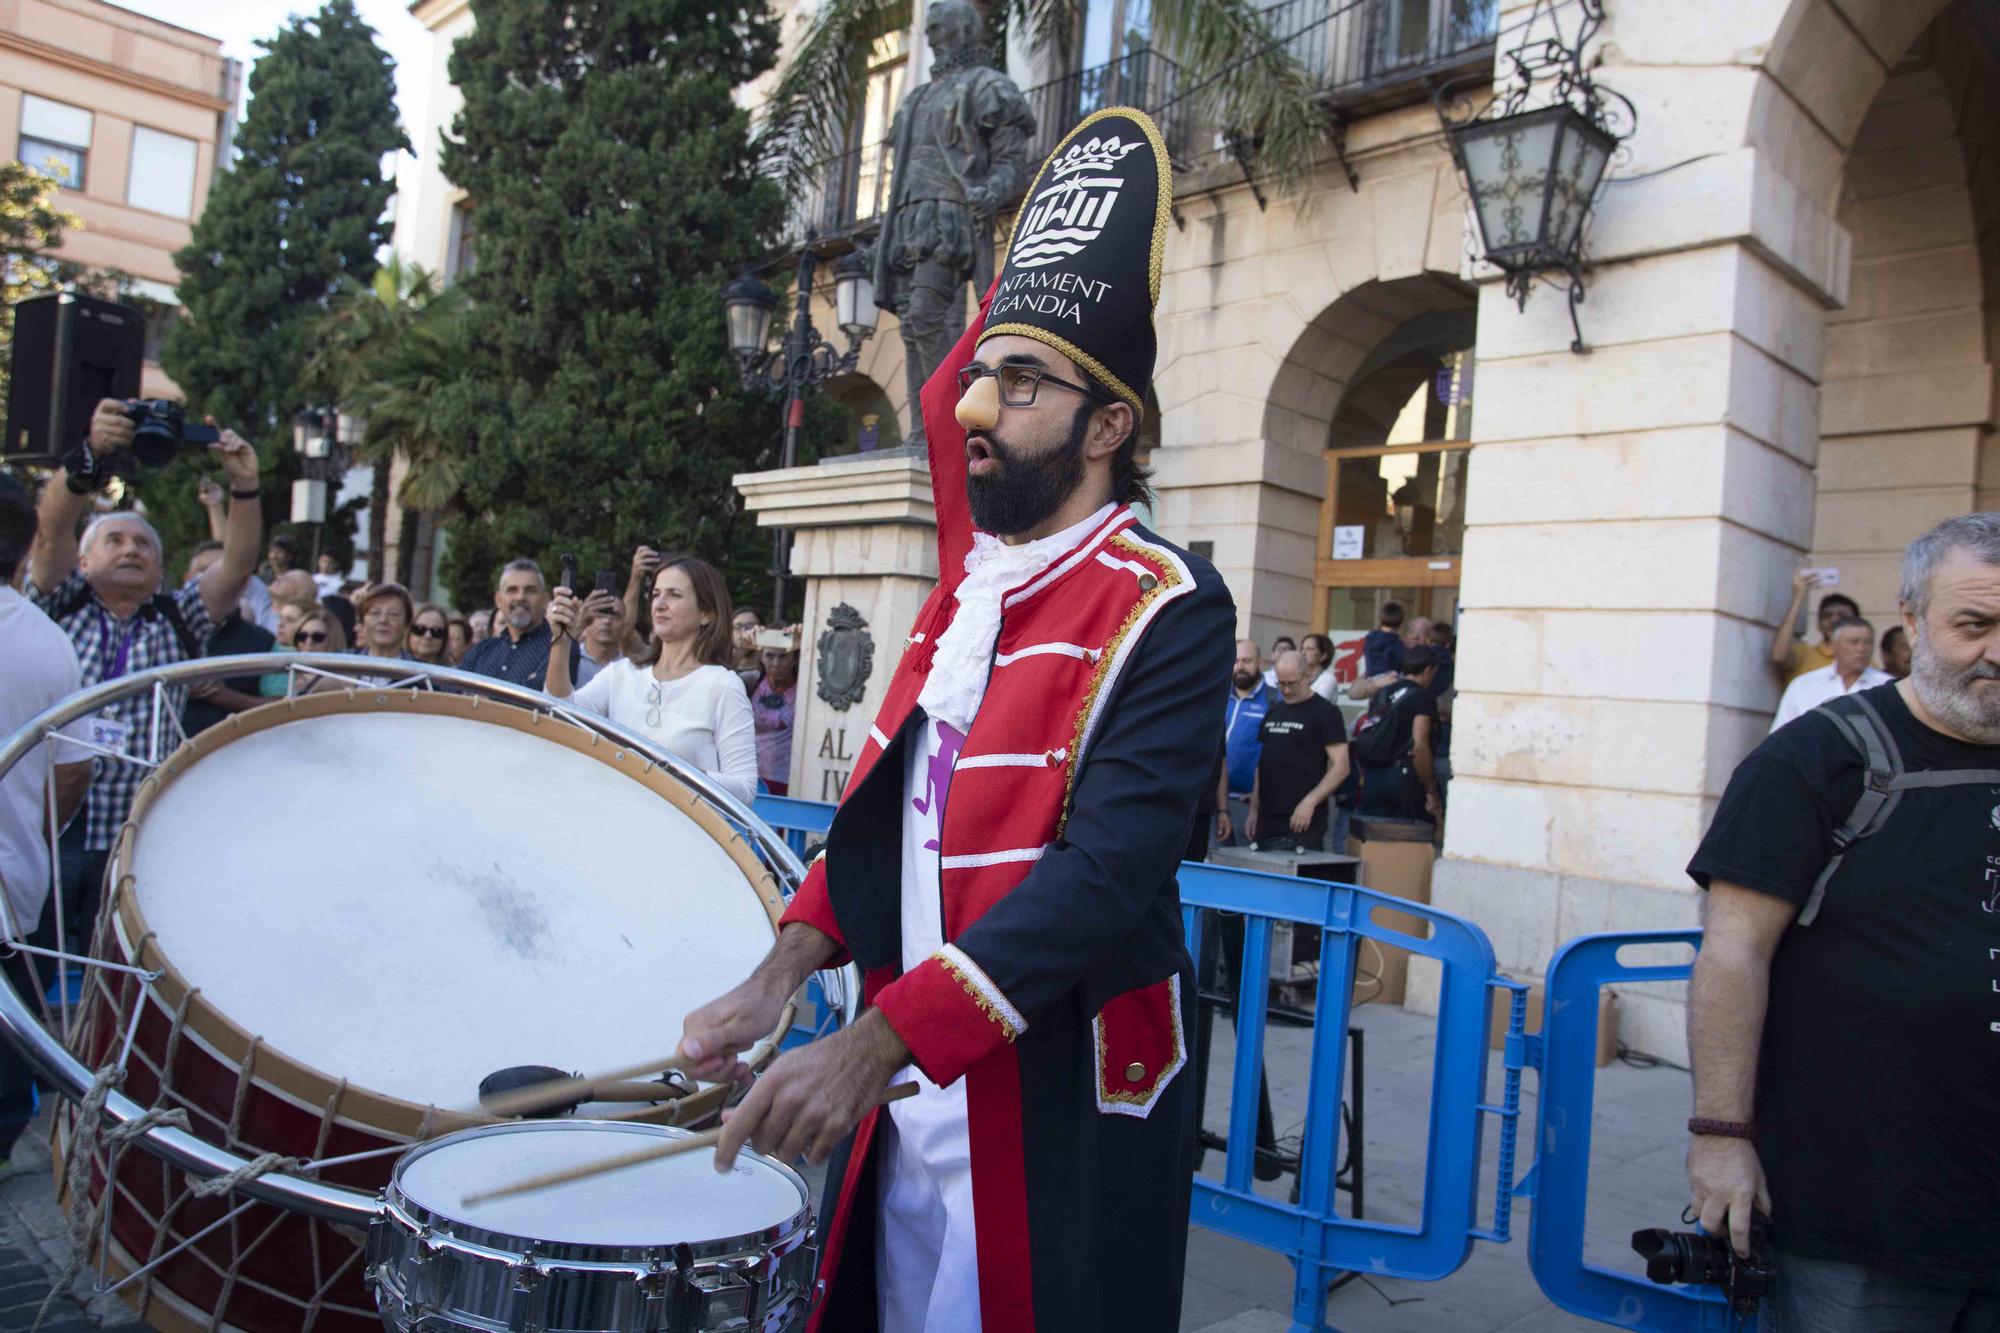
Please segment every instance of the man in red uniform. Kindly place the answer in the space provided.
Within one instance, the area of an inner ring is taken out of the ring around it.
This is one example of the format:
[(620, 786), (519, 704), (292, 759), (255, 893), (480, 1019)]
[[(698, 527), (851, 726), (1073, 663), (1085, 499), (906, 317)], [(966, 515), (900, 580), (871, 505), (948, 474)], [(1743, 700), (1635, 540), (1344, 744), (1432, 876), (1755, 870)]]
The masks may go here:
[[(921, 613), (818, 858), (789, 909), (772, 954), (742, 986), (688, 1017), (682, 1049), (702, 1078), (727, 1077), (811, 971), (852, 959), (863, 969), (867, 1012), (849, 1029), (778, 1058), (728, 1120), (717, 1161), (723, 1169), (746, 1142), (783, 1160), (833, 1158), (838, 1198), (823, 1222), (826, 1295), (814, 1327), (891, 1333), (1177, 1327), (1185, 1253), (1195, 1102), (1184, 1037), (1194, 996), (1174, 874), (1218, 749), (1236, 615), (1213, 567), (1144, 530), (1127, 506), (1150, 498), (1136, 436), (1156, 352), (1152, 323), (1172, 190), (1165, 149), (1144, 114), (1115, 108), (1086, 118), (1055, 150), (1027, 194), (1002, 273), (982, 315), (923, 391), (937, 509), (941, 582)], [(907, 1080), (918, 1094), (878, 1110), (885, 1089)]]

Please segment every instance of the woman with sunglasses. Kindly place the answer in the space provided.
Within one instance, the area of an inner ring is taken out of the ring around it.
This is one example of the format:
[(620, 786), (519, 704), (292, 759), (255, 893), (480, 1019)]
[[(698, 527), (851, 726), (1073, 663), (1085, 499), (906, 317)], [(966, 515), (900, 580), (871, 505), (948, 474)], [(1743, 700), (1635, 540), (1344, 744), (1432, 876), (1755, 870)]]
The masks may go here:
[[(754, 722), (742, 679), (727, 665), (732, 659), (731, 599), (719, 572), (706, 562), (690, 556), (672, 556), (660, 563), (650, 604), (653, 639), (636, 658), (617, 658), (574, 693), (573, 704), (644, 734), (712, 778), (747, 805), (754, 797), (758, 778)], [(582, 629), (583, 601), (566, 588), (552, 591), (546, 618), (558, 642)], [(565, 650), (550, 652), (545, 691), (558, 699), (571, 698), (570, 654)]]
[(448, 626), (449, 617), (443, 609), (431, 603), (425, 603), (417, 608), (410, 624), (408, 643), (408, 656), (418, 663), (441, 666), (451, 665), (447, 654)]
[(315, 610), (300, 623), (294, 637), (296, 651), (303, 653), (344, 653), (348, 651), (348, 644), (339, 620), (324, 610)]

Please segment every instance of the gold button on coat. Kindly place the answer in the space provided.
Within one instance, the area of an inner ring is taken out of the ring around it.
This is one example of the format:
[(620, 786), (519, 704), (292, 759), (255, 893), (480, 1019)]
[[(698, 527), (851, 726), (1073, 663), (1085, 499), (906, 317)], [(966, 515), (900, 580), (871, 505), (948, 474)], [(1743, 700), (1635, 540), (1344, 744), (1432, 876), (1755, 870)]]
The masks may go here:
[(1146, 1074), (1145, 1066), (1141, 1063), (1135, 1062), (1128, 1065), (1125, 1071), (1126, 1079), (1130, 1082), (1137, 1082), (1143, 1079)]

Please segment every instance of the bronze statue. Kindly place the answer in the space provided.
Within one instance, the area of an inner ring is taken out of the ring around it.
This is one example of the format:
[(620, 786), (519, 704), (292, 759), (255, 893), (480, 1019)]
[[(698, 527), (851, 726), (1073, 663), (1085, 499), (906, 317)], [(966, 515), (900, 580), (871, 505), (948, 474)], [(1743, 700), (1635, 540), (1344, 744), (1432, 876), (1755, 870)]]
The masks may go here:
[(994, 276), (993, 218), (1018, 198), (1033, 167), (1026, 156), (1036, 123), (1019, 88), (1003, 73), (982, 63), (983, 25), (978, 11), (965, 0), (937, 0), (926, 11), (926, 33), (933, 56), (929, 81), (912, 90), (898, 110), (892, 130), (895, 160), (890, 196), (873, 258), (877, 306), (897, 313), (905, 348), (911, 424), (910, 445), (925, 443), (919, 397), (922, 387), (965, 329), (964, 287), (969, 279), (981, 295)]

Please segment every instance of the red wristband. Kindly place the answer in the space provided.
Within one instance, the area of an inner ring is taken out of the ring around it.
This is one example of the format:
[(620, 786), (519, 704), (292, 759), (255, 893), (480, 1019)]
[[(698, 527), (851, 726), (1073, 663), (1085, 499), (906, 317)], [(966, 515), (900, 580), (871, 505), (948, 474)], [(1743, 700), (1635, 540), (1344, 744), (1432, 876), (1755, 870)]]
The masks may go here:
[(1700, 1118), (1690, 1118), (1687, 1124), (1688, 1133), (1695, 1136), (1723, 1137), (1754, 1141), (1755, 1137), (1754, 1126), (1749, 1123)]

